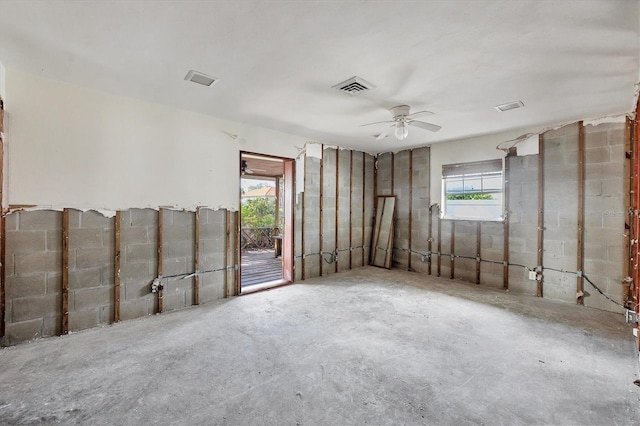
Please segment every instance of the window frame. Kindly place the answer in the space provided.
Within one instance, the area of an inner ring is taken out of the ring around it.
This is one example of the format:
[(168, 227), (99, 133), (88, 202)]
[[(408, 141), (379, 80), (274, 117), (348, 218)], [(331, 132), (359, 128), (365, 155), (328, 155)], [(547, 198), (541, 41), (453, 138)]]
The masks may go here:
[[(496, 222), (503, 222), (506, 216), (505, 207), (505, 191), (504, 158), (442, 165), (441, 184), (441, 205), (442, 207), (440, 215), (441, 219), (452, 220), (479, 221)], [(462, 180), (462, 187), (461, 194), (470, 193), (483, 194), (487, 193), (500, 194), (500, 213), (498, 217), (464, 216), (452, 216), (447, 214), (447, 207), (448, 197), (451, 193), (447, 188), (447, 181), (451, 182), (454, 178)], [(484, 190), (484, 178), (494, 178), (499, 176), (501, 181), (499, 191)], [(481, 185), (481, 191), (465, 191), (464, 180), (466, 176), (475, 180), (480, 179)]]

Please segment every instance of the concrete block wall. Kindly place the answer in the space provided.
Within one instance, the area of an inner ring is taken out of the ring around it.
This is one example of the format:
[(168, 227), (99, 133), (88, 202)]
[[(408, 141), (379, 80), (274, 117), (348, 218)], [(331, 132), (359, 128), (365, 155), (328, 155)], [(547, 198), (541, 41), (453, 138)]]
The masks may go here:
[[(374, 159), (371, 155), (356, 151), (325, 148), (321, 159), (314, 157), (305, 157), (305, 193), (298, 196), (296, 207), (296, 269), (295, 274), (296, 280), (302, 279), (302, 261), (298, 256), (302, 256), (302, 238), (304, 234), (304, 251), (307, 255), (304, 262), (305, 278), (320, 276), (320, 262), (322, 262), (322, 275), (336, 273), (336, 263), (330, 263), (332, 258), (331, 254), (317, 255), (321, 250), (327, 254), (338, 250), (337, 272), (348, 270), (350, 262), (352, 268), (362, 266), (363, 249), (349, 249), (363, 245), (362, 225), (364, 220), (364, 245), (369, 246), (371, 235), (371, 218), (373, 210)], [(338, 188), (337, 209), (338, 238), (336, 242), (336, 187)], [(320, 197), (320, 161), (322, 161), (322, 203)], [(365, 265), (368, 264), (369, 248), (364, 249)], [(322, 235), (320, 235), (320, 217), (322, 217)], [(304, 211), (302, 207), (301, 197), (304, 197)], [(353, 154), (353, 167), (351, 167), (351, 158)]]
[[(63, 213), (55, 211), (25, 211), (8, 214), (6, 218), (6, 250), (5, 259), (6, 289), (5, 334), (2, 343), (6, 345), (36, 338), (61, 334), (62, 314), (62, 243)], [(114, 322), (115, 250), (115, 217), (108, 218), (97, 212), (69, 210), (69, 331), (76, 331)], [(150, 209), (132, 209), (121, 212), (121, 282), (120, 305), (121, 321), (157, 313), (157, 296), (150, 292), (150, 284), (157, 275), (157, 239), (158, 211)], [(194, 212), (163, 210), (163, 276), (194, 273)], [(225, 268), (226, 211), (202, 209), (200, 215), (200, 272)], [(164, 279), (164, 311), (184, 308), (193, 304), (193, 278), (177, 279)], [(200, 281), (200, 302), (203, 303), (225, 297), (225, 271), (202, 273)]]
[[(175, 211), (163, 209), (163, 275), (167, 276), (189, 274), (195, 271), (194, 256), (195, 221), (195, 212)], [(194, 277), (184, 278), (167, 279), (164, 284), (163, 301), (163, 310), (168, 311), (184, 308), (193, 304)]]
[(93, 327), (99, 325), (112, 323), (114, 316), (114, 245), (115, 241), (114, 232), (115, 227), (114, 218), (108, 218), (95, 211), (85, 211), (69, 210), (69, 331), (76, 331)]
[[(413, 149), (412, 192), (412, 228), (411, 232), (412, 250), (421, 253), (428, 253), (428, 226), (430, 213), (429, 208), (431, 203), (430, 196), (430, 147)], [(412, 256), (411, 269), (417, 272), (427, 272), (427, 263), (422, 261), (422, 255), (414, 253)]]
[[(512, 156), (508, 158), (509, 164), (508, 184), (509, 196), (509, 210), (507, 215), (509, 222), (509, 263), (523, 265), (531, 268), (537, 265), (538, 213), (538, 154), (528, 156)], [(509, 267), (509, 288), (513, 291), (531, 294), (536, 294), (537, 282), (528, 279), (528, 270), (523, 267), (514, 265)]]
[[(225, 268), (225, 247), (226, 229), (225, 224), (226, 210), (220, 210), (200, 209), (200, 244), (199, 271), (213, 271)], [(200, 303), (205, 303), (220, 299), (225, 297), (225, 271), (218, 271), (205, 273), (200, 276)]]
[[(622, 304), (624, 272), (623, 268), (625, 244), (624, 234), (626, 213), (624, 191), (625, 123), (608, 123), (595, 126), (585, 125), (585, 194), (584, 273), (611, 298)], [(544, 133), (544, 249), (543, 253), (544, 279), (544, 298), (575, 303), (576, 298), (578, 187), (578, 122)], [(509, 288), (513, 291), (536, 294), (536, 282), (528, 279), (528, 270), (519, 264), (533, 269), (537, 264), (538, 210), (538, 155), (509, 157), (508, 187), (510, 202), (508, 215), (509, 225)], [(394, 244), (396, 267), (406, 268), (407, 254), (402, 249), (407, 249), (408, 183), (408, 150), (393, 154), (383, 154), (377, 157), (377, 181), (378, 195), (397, 195), (397, 214)], [(503, 284), (504, 225), (500, 222), (481, 222), (481, 258), (499, 263), (482, 262), (480, 284), (500, 288)], [(476, 261), (477, 221), (455, 221), (455, 254), (473, 259), (455, 258), (454, 278), (475, 283)], [(427, 222), (416, 224), (415, 217), (421, 218), (429, 209), (423, 194), (428, 194), (428, 180), (422, 180), (414, 173), (422, 171), (428, 175), (429, 165), (428, 153), (414, 150), (413, 169), (412, 249), (417, 251), (419, 242), (426, 242), (428, 235)], [(585, 305), (617, 312), (622, 310), (602, 296), (585, 281)], [(442, 220), (441, 252), (451, 253), (451, 220)], [(441, 276), (450, 277), (450, 258), (444, 255), (441, 260)], [(437, 251), (437, 212), (433, 212), (433, 252)], [(414, 257), (412, 261), (412, 269), (426, 272), (426, 265)], [(437, 274), (437, 256), (432, 257), (432, 274)]]
[[(624, 291), (623, 279), (627, 276), (623, 268), (626, 242), (623, 236), (626, 216), (624, 187), (625, 137), (624, 123), (609, 123), (596, 126), (585, 125), (585, 228), (584, 273), (612, 299), (622, 302)], [(584, 286), (586, 293), (584, 300), (585, 305), (608, 310), (616, 310), (622, 312), (585, 282)]]
[(5, 342), (12, 344), (23, 340), (58, 335), (61, 331), (62, 244), (62, 213), (53, 211), (14, 212), (6, 217), (6, 228), (5, 281), (6, 285)]

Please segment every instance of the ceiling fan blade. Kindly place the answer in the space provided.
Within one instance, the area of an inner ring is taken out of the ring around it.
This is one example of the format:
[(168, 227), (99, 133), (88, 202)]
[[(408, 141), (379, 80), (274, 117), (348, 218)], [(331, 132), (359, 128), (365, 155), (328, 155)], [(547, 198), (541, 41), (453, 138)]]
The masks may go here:
[(394, 124), (381, 133), (376, 138), (376, 140), (380, 140), (385, 138), (388, 136), (391, 131), (391, 129), (395, 128), (395, 124)]
[(438, 132), (441, 128), (442, 127), (434, 124), (418, 121), (412, 120), (407, 122), (409, 125), (417, 127), (434, 132)]
[(364, 124), (359, 126), (360, 127), (362, 127), (372, 125), (387, 123), (396, 123), (393, 121), (379, 121), (381, 122), (376, 122)]
[(434, 113), (433, 112), (424, 110), (425, 111), (421, 111), (410, 114), (405, 117), (410, 118), (412, 118), (411, 119), (423, 116), (434, 115)]

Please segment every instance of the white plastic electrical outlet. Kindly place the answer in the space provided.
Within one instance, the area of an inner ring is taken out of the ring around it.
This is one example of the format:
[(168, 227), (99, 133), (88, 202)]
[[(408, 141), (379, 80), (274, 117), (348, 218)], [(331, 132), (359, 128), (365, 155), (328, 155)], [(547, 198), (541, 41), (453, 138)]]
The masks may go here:
[(531, 280), (537, 280), (536, 271), (529, 271), (528, 274), (528, 279)]

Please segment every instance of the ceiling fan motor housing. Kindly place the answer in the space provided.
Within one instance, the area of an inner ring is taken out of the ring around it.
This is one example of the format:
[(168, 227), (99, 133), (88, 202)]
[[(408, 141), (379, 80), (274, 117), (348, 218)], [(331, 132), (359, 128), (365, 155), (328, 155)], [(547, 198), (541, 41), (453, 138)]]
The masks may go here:
[(390, 109), (391, 114), (394, 120), (400, 120), (409, 115), (410, 111), (410, 107), (407, 105), (399, 105), (391, 108)]

